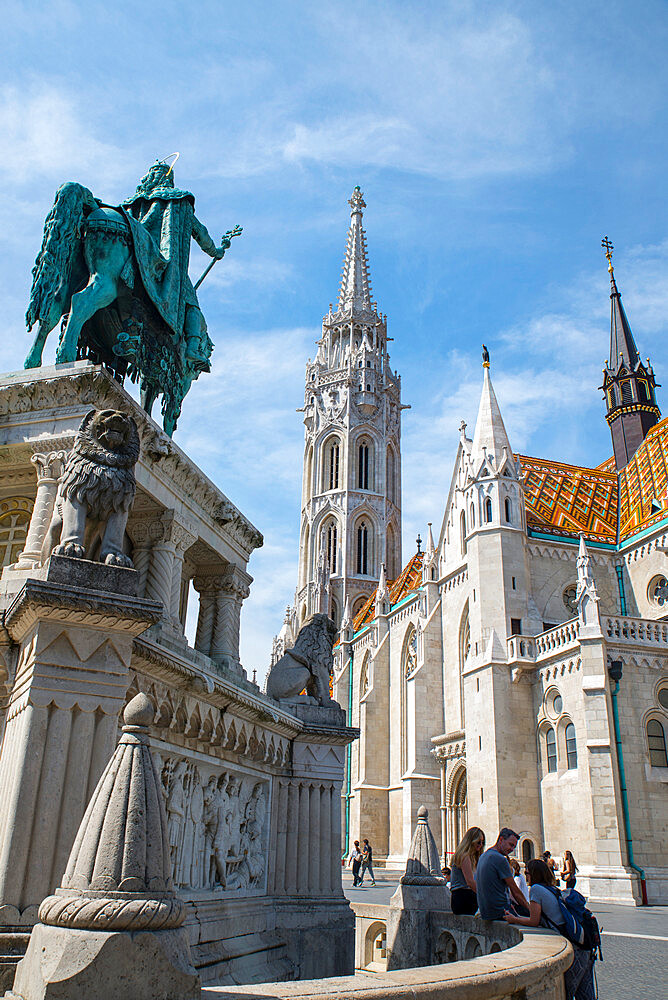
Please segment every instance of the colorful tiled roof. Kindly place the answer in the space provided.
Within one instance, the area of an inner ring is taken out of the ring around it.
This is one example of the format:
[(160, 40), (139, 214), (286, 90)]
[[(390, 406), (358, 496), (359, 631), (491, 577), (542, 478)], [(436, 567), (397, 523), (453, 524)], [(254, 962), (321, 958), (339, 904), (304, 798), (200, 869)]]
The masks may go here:
[(646, 437), (627, 466), (620, 473), (619, 479), (620, 499), (619, 540), (621, 542), (633, 535), (668, 517), (668, 418), (665, 418), (650, 429)]
[(588, 540), (611, 544), (617, 542), (617, 476), (612, 472), (594, 469), (520, 455), (516, 455), (524, 477), (525, 505), (528, 528), (553, 535), (576, 536), (583, 532)]
[[(388, 583), (390, 604), (392, 608), (411, 593), (419, 589), (422, 579), (422, 565), (424, 553), (418, 552), (411, 559), (395, 581)], [(375, 590), (355, 617), (353, 623), (354, 633), (358, 631), (373, 620), (375, 616), (375, 603), (377, 590)]]

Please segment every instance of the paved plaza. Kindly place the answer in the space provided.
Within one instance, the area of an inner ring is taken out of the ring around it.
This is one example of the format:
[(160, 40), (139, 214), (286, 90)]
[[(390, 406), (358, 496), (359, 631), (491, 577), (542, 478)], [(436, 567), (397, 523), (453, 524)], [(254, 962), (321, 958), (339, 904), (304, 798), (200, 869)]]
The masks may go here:
[[(603, 961), (596, 963), (599, 1000), (666, 1000), (668, 996), (668, 906), (640, 908), (606, 904), (601, 904), (592, 908), (596, 914), (603, 932)], [(398, 876), (377, 871), (376, 887), (367, 882), (363, 888), (353, 888), (351, 875), (343, 873), (344, 892), (352, 903), (365, 901), (382, 904), (388, 903), (397, 886)]]

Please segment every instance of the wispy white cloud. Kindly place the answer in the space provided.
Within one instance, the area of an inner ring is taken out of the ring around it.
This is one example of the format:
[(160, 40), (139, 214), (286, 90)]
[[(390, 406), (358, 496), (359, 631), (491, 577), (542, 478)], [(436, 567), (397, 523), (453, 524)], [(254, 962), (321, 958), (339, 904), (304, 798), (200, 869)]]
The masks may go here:
[(98, 138), (99, 125), (89, 107), (85, 108), (81, 100), (41, 80), (25, 89), (14, 86), (4, 86), (0, 92), (0, 131), (3, 136), (3, 155), (0, 159), (0, 177), (4, 182), (21, 186), (45, 177), (61, 176), (65, 180), (76, 174), (80, 179), (87, 174), (114, 181), (125, 174), (129, 165), (127, 153), (112, 142)]

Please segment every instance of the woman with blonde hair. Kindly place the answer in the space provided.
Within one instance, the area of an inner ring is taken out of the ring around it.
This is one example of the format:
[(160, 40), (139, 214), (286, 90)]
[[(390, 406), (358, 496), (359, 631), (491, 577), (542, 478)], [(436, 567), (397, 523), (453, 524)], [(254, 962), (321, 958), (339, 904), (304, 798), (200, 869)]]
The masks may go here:
[(456, 849), (451, 861), (451, 909), (454, 914), (474, 914), (478, 908), (476, 885), (474, 876), (478, 861), (484, 850), (485, 844), (485, 834), (479, 827), (471, 827), (464, 835)]

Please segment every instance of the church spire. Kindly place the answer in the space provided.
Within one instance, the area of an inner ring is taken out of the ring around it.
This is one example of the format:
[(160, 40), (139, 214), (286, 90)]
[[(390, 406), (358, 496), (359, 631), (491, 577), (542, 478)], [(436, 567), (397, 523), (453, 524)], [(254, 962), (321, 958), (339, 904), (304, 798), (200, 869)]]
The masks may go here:
[(611, 429), (616, 468), (620, 470), (628, 464), (649, 430), (659, 420), (660, 414), (655, 397), (655, 378), (649, 359), (646, 364), (642, 362), (617, 288), (612, 261), (613, 245), (606, 235), (602, 243), (608, 262), (611, 286), (610, 296), (611, 304), (610, 349), (603, 371), (603, 385), (607, 406), (606, 419)]
[(490, 363), (488, 349), (483, 344), (483, 384), (470, 458), (476, 475), (482, 463), (489, 459), (494, 465), (494, 471), (501, 465), (505, 457), (512, 460), (512, 451), (490, 376)]
[(351, 209), (351, 220), (347, 240), (338, 300), (338, 311), (364, 311), (373, 312), (371, 297), (372, 293), (368, 269), (368, 258), (366, 244), (366, 235), (362, 225), (363, 210), (366, 206), (360, 187), (356, 186), (349, 201)]

